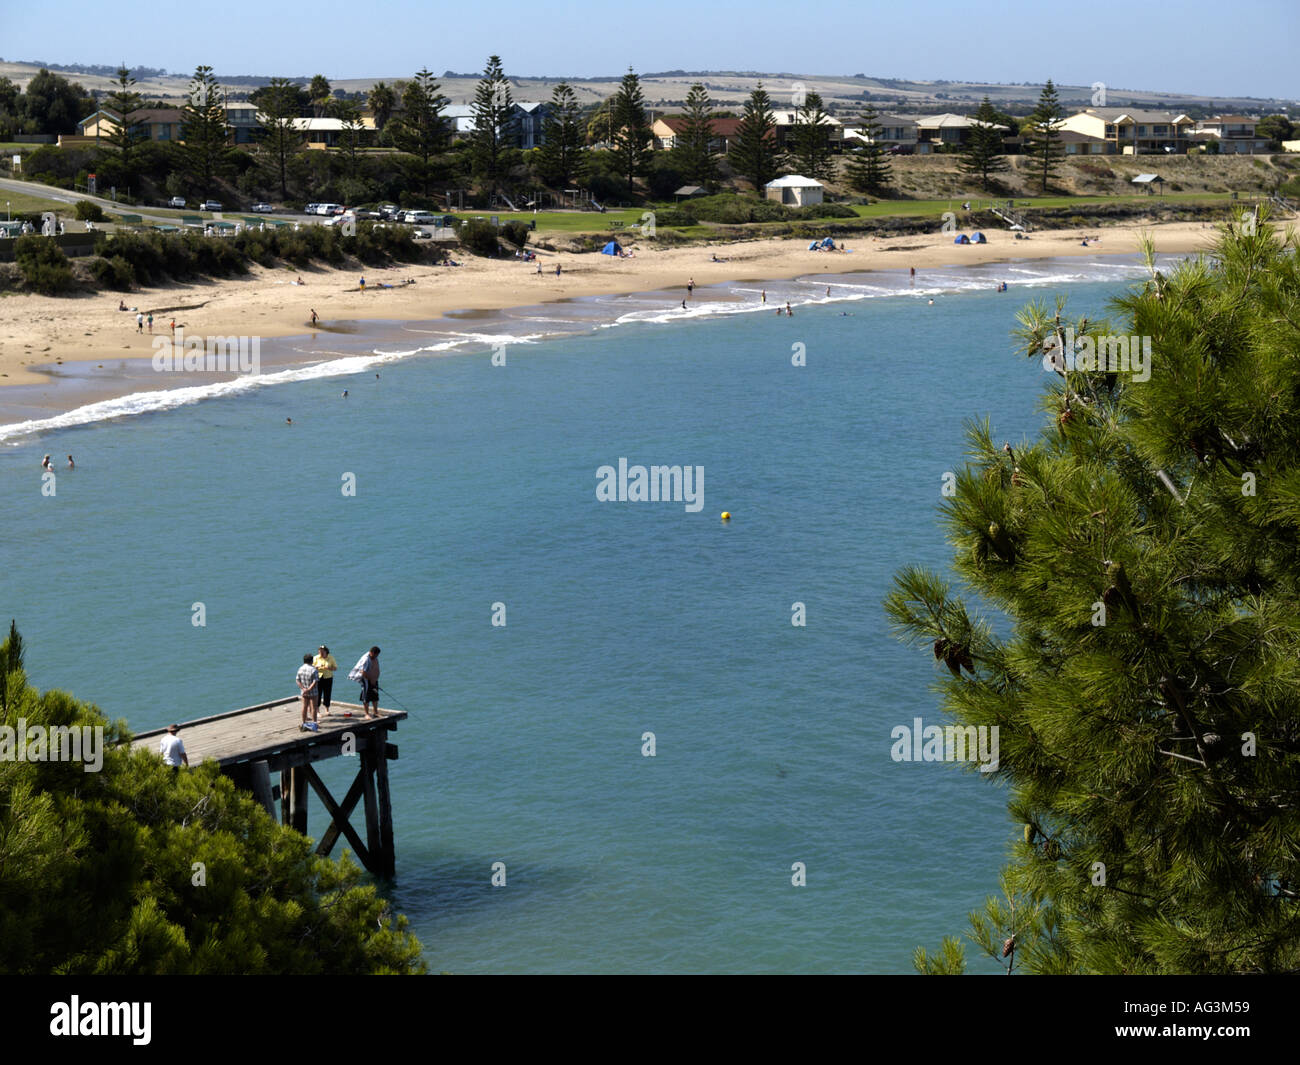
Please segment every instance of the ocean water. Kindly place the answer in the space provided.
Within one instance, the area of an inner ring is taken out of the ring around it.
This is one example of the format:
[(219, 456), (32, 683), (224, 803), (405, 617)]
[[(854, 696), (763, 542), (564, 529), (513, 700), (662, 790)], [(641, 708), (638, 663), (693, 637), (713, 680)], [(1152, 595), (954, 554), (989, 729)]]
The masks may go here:
[[(312, 363), (307, 340), (279, 343), (291, 360), (255, 381), (204, 384), (187, 396), (140, 395), (0, 430), (0, 485), (5, 503), (0, 613), (19, 620), (34, 684), (67, 689), (140, 730), (290, 695), (301, 654), (327, 642), (345, 671), (370, 643), (382, 645), (383, 685), (411, 714), (394, 736), (402, 755), (391, 767), (398, 877), (387, 889), (424, 943), (431, 968), (456, 972), (908, 972), (913, 948), (959, 931), (995, 884), (1013, 830), (999, 786), (948, 764), (892, 762), (890, 729), (919, 717), (938, 724), (934, 661), (891, 637), (880, 603), (900, 566), (948, 564), (937, 512), (942, 474), (963, 462), (963, 421), (989, 415), (1001, 440), (1036, 434), (1045, 372), (1011, 350), (1014, 315), (1027, 299), (1067, 293), (1071, 310), (1095, 314), (1142, 271), (1117, 259), (928, 272), (914, 288), (900, 275), (872, 274), (699, 290), (684, 313), (676, 293), (587, 301), (424, 325), (378, 325), (343, 339), (346, 362)], [(599, 502), (597, 470), (620, 462), (703, 467), (703, 502)], [(51, 499), (40, 492), (43, 453), (78, 457)], [(332, 792), (345, 791), (349, 769), (339, 761), (323, 763)], [(356, 698), (340, 675), (335, 697)], [(499, 861), (507, 884), (490, 884)]]

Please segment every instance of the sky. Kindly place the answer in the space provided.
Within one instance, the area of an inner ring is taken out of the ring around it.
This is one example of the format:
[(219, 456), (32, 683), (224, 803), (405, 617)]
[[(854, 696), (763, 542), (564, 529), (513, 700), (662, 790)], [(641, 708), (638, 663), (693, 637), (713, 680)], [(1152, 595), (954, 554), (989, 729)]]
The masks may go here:
[(493, 0), (475, 21), (468, 9), (418, 0), (389, 0), (372, 8), (334, 0), (226, 0), (220, 5), (95, 5), (67, 0), (0, 0), (0, 59), (138, 65), (187, 74), (204, 63), (220, 74), (394, 78), (419, 70), (478, 72), (489, 54), (500, 54), (508, 75), (591, 77), (672, 70), (828, 74), (1040, 84), (1049, 77), (1058, 83), (1223, 96), (1300, 98), (1300, 0), (1178, 0), (1177, 4), (1098, 0), (1070, 4), (1000, 0), (928, 0), (880, 5), (851, 0), (793, 3), (788, 0), (727, 0), (642, 7), (573, 0)]

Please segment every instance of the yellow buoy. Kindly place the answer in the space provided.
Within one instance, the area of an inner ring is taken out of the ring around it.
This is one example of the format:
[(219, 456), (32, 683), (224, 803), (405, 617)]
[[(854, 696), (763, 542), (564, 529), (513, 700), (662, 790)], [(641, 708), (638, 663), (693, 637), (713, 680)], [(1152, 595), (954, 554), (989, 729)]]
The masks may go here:
[(721, 520), (728, 521), (732, 518), (730, 512), (724, 511), (721, 515)]

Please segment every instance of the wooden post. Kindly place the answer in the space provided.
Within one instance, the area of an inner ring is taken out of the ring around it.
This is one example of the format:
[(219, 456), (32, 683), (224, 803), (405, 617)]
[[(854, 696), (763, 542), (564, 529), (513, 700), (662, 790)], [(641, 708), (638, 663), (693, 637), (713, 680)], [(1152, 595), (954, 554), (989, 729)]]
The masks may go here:
[(254, 797), (267, 811), (273, 819), (277, 816), (271, 788), (269, 767), (266, 761), (252, 762), (249, 767), (250, 789)]
[(379, 814), (375, 783), (375, 752), (371, 743), (367, 742), (360, 752), (364, 807), (366, 826), (366, 846), (372, 858), (373, 867), (371, 871), (377, 875), (381, 875), (382, 859), (381, 855), (382, 847), (379, 823)]
[(309, 788), (307, 775), (304, 767), (292, 767), (289, 771), (291, 786), (290, 797), (291, 826), (306, 836), (308, 829), (308, 798)]
[(291, 771), (288, 767), (280, 770), (280, 814), (279, 819), (281, 824), (287, 826), (292, 824), (292, 804), (291, 800), (292, 792)]
[(388, 774), (385, 731), (375, 731), (372, 740), (377, 778), (380, 832), (380, 848), (377, 860), (382, 876), (392, 878), (395, 874), (395, 855), (392, 820), (392, 813)]

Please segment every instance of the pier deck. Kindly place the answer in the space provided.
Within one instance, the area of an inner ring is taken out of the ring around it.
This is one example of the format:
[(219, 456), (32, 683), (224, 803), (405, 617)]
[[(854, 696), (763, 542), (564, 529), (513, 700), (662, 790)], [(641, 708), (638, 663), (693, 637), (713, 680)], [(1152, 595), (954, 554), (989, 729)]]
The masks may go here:
[[(308, 790), (316, 790), (330, 823), (318, 842), (317, 854), (328, 855), (340, 836), (346, 837), (364, 866), (375, 875), (393, 877), (395, 861), (387, 762), (398, 758), (398, 748), (386, 738), (408, 714), (402, 711), (380, 709), (380, 718), (367, 720), (360, 705), (334, 701), (331, 714), (320, 714), (318, 733), (300, 730), (301, 700), (291, 697), (187, 722), (179, 722), (179, 734), (192, 766), (213, 760), (239, 787), (249, 791), (276, 818), (286, 824), (305, 834), (308, 830)], [(315, 762), (334, 757), (358, 757), (358, 773), (342, 802), (335, 800), (312, 767)], [(135, 735), (131, 747), (157, 752), (164, 727)], [(363, 801), (366, 826), (365, 842), (347, 820), (358, 801)], [(278, 787), (270, 784), (273, 772), (281, 774)]]

